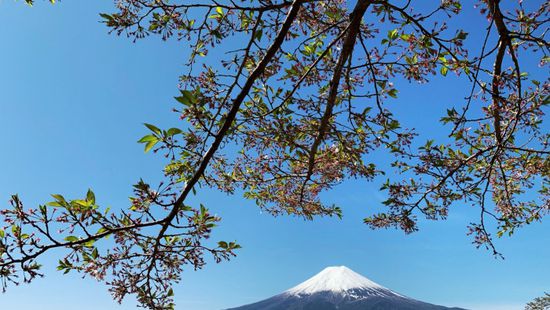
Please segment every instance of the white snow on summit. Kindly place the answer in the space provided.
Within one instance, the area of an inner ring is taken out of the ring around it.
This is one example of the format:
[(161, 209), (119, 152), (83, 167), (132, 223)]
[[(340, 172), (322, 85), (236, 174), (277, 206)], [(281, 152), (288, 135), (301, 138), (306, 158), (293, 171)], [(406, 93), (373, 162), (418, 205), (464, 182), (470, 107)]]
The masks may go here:
[(338, 266), (336, 267), (328, 267), (326, 268), (316, 275), (302, 283), (286, 291), (285, 293), (293, 295), (302, 295), (328, 291), (340, 293), (352, 290), (359, 290), (378, 291), (398, 295), (400, 295), (372, 281), (348, 268), (344, 266)]
[(263, 310), (267, 309), (278, 310), (294, 309), (298, 310), (311, 309), (341, 309), (345, 310), (358, 309), (406, 309), (429, 310), (467, 310), (460, 308), (449, 308), (419, 301), (397, 293), (374, 282), (344, 266), (326, 268), (308, 280), (282, 293), (255, 303), (226, 310)]

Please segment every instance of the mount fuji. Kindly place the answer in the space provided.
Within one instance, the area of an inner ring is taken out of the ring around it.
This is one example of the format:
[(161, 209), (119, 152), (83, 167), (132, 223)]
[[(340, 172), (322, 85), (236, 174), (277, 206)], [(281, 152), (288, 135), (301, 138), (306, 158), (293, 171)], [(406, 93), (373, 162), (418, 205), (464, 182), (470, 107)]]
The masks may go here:
[(302, 283), (280, 294), (262, 301), (228, 310), (355, 310), (451, 310), (466, 310), (461, 308), (450, 308), (426, 303), (404, 296), (378, 284), (344, 266), (326, 268), (316, 275)]

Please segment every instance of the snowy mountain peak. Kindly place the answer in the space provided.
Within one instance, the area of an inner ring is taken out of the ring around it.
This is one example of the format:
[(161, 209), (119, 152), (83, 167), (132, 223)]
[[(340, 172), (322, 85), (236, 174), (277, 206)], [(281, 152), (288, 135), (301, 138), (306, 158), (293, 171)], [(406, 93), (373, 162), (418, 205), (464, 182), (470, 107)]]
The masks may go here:
[(309, 309), (322, 310), (355, 310), (359, 309), (368, 310), (466, 310), (459, 308), (449, 308), (419, 301), (399, 294), (389, 289), (383, 287), (361, 275), (344, 266), (326, 268), (316, 275), (302, 283), (282, 293), (261, 301), (228, 310), (305, 310)]
[(320, 292), (327, 292), (327, 291), (340, 293), (352, 290), (364, 290), (373, 291), (378, 290), (385, 291), (389, 291), (389, 290), (344, 266), (336, 266), (326, 268), (316, 275), (302, 283), (286, 291), (285, 293), (293, 295), (313, 294)]

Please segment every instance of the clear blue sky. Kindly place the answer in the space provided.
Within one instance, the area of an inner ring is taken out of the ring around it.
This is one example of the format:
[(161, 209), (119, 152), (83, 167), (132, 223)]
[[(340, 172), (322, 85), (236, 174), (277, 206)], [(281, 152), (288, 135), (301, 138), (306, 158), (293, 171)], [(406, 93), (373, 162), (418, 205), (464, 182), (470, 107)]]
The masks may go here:
[[(64, 1), (54, 6), (39, 2), (34, 8), (29, 8), (20, 1), (0, 0), (0, 129), (3, 135), (0, 155), (0, 205), (6, 206), (10, 195), (18, 192), (26, 204), (32, 206), (49, 201), (49, 194), (58, 192), (70, 197), (78, 196), (93, 187), (100, 204), (126, 208), (132, 184), (141, 177), (150, 181), (160, 180), (162, 161), (158, 156), (146, 154), (135, 141), (145, 133), (142, 122), (171, 126), (179, 124), (176, 115), (170, 112), (177, 89), (178, 76), (183, 72), (187, 51), (185, 42), (165, 41), (152, 37), (134, 44), (125, 38), (107, 34), (107, 30), (99, 21), (98, 13), (112, 11), (112, 1)], [(408, 236), (395, 230), (373, 231), (362, 224), (362, 219), (379, 207), (383, 197), (377, 190), (379, 185), (356, 181), (346, 183), (326, 195), (326, 200), (342, 206), (345, 216), (343, 220), (325, 219), (309, 222), (287, 217), (272, 218), (239, 196), (228, 197), (212, 191), (201, 191), (196, 201), (203, 202), (224, 219), (215, 234), (214, 239), (236, 240), (244, 246), (236, 259), (195, 272), (188, 270), (175, 290), (178, 309), (216, 310), (253, 302), (280, 292), (304, 280), (329, 265), (345, 265), (381, 284), (401, 293), (427, 302), (481, 309), (521, 309), (526, 302), (550, 289), (550, 247), (549, 222), (533, 225), (517, 232), (513, 239), (498, 240), (497, 245), (507, 258), (503, 261), (494, 259), (489, 252), (475, 249), (465, 235), (467, 223), (476, 219), (477, 212), (474, 208), (459, 206), (451, 210), (450, 217), (446, 222), (421, 222), (421, 232)], [(105, 286), (73, 274), (64, 276), (55, 271), (56, 259), (50, 256), (42, 260), (48, 276), (29, 285), (10, 287), (7, 293), (0, 296), (0, 309), (44, 310), (87, 309), (135, 309), (135, 302), (130, 298), (120, 306), (112, 301)], [(406, 126), (416, 126), (425, 132), (440, 132), (437, 121), (447, 106), (465, 96), (463, 83), (450, 75), (427, 85), (402, 84), (400, 99), (393, 103)], [(476, 14), (467, 24), (472, 30), (486, 25)]]

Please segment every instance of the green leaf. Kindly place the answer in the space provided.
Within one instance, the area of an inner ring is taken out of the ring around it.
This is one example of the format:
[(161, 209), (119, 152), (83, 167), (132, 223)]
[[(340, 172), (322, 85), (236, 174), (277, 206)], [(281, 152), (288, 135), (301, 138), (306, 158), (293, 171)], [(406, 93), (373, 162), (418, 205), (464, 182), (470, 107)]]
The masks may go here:
[(143, 137), (139, 140), (138, 139), (138, 143), (145, 143), (153, 141), (158, 141), (158, 138), (156, 136), (152, 135), (147, 135)]
[(0, 238), (4, 238), (5, 236), (5, 231), (2, 229), (0, 229)]
[(167, 132), (167, 136), (171, 137), (172, 136), (179, 134), (183, 132), (181, 129), (177, 128), (169, 128)]
[(229, 248), (234, 249), (238, 249), (243, 248), (240, 245), (234, 242), (230, 242), (229, 244)]
[(113, 20), (113, 16), (112, 16), (108, 14), (102, 13), (98, 14), (104, 19), (108, 21), (108, 22)]
[(68, 236), (63, 239), (69, 242), (75, 242), (79, 240), (79, 238), (75, 236)]
[(262, 39), (263, 34), (263, 30), (261, 29), (257, 30), (254, 34), (254, 38), (259, 41)]
[(48, 206), (55, 207), (63, 207), (63, 205), (57, 202), (49, 202), (45, 204)]
[(198, 101), (196, 97), (191, 91), (185, 90), (180, 90), (181, 96), (175, 97), (174, 98), (179, 102), (187, 106), (190, 106)]
[(47, 203), (46, 205), (56, 207), (67, 207), (68, 205), (67, 201), (65, 199), (62, 195), (58, 194), (54, 194), (50, 195), (55, 199), (55, 201)]
[(149, 151), (156, 145), (158, 141), (149, 141), (151, 142), (147, 142), (147, 144), (145, 146), (144, 152), (148, 152)]
[(96, 235), (97, 235), (107, 232), (107, 229), (103, 227), (101, 227), (101, 229), (100, 227), (96, 233)]
[(388, 38), (392, 40), (393, 40), (399, 37), (398, 31), (399, 30), (395, 29), (388, 32)]
[(65, 200), (63, 196), (59, 194), (52, 194), (51, 196), (57, 201), (61, 202), (65, 202)]
[(446, 66), (442, 66), (440, 70), (441, 74), (444, 76), (446, 76), (448, 72), (448, 68)]
[(86, 196), (87, 196), (86, 200), (92, 204), (95, 204), (95, 195), (91, 189), (89, 189)]
[(161, 134), (161, 130), (157, 127), (151, 124), (145, 123), (143, 124), (149, 129), (155, 133), (159, 135)]
[(463, 31), (459, 31), (456, 37), (456, 39), (461, 40), (467, 39), (466, 38), (468, 35), (469, 34)]
[(91, 256), (95, 259), (99, 257), (98, 249), (96, 248), (94, 248), (91, 254)]
[(87, 209), (89, 209), (90, 205), (89, 201), (88, 201), (77, 199), (78, 200), (74, 200), (70, 202), (71, 207), (75, 208), (79, 208), (79, 207)]

